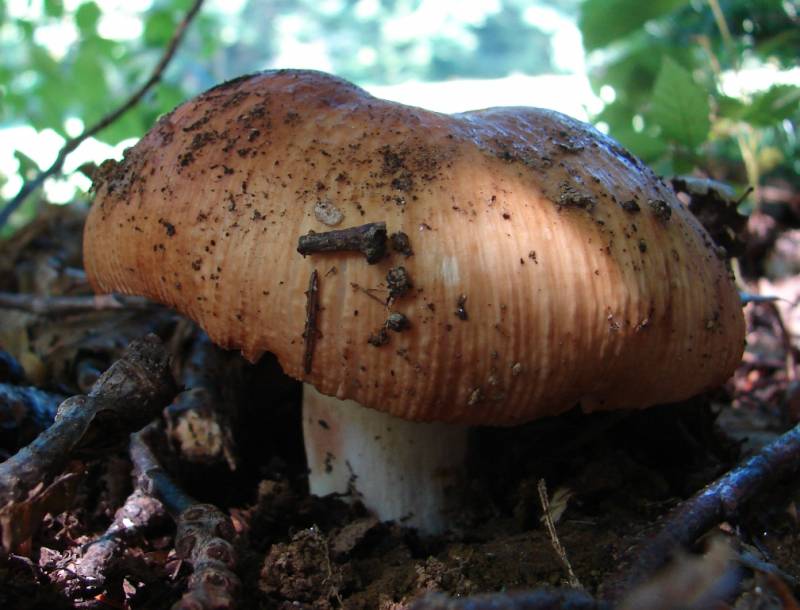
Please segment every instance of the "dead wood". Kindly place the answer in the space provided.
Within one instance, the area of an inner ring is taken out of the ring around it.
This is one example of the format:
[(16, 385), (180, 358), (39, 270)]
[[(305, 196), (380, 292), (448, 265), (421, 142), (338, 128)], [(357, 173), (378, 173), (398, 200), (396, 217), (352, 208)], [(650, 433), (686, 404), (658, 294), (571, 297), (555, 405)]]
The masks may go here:
[(195, 336), (179, 378), (184, 389), (164, 411), (167, 428), (167, 435), (182, 457), (192, 464), (205, 464), (226, 463), (231, 471), (236, 470), (237, 461), (233, 429), (234, 412), (233, 405), (223, 395), (223, 384), (229, 380), (225, 370), (227, 358), (223, 351), (212, 343), (204, 332), (198, 331)]
[(104, 453), (117, 446), (132, 432), (140, 428), (153, 418), (174, 393), (175, 389), (168, 365), (169, 357), (158, 338), (151, 335), (144, 339), (132, 342), (121, 358), (110, 367), (94, 385), (88, 395), (69, 398), (59, 406), (55, 422), (31, 443), (0, 465), (0, 506), (24, 499), (30, 490), (61, 472), (70, 459), (90, 457)]
[(604, 585), (605, 596), (609, 599), (618, 599), (626, 592), (653, 574), (667, 562), (677, 550), (688, 547), (709, 529), (725, 520), (735, 520), (743, 505), (770, 484), (795, 472), (800, 468), (800, 424), (790, 430), (730, 471), (675, 508), (664, 520), (658, 532), (633, 549), (629, 554), (626, 569), (611, 576)]
[(173, 480), (157, 459), (149, 443), (157, 428), (152, 424), (131, 437), (130, 452), (140, 486), (160, 500), (175, 519), (177, 526), (175, 541), (176, 554), (192, 566), (193, 571), (188, 583), (188, 590), (174, 606), (172, 610), (225, 610), (234, 608), (241, 583), (235, 572), (236, 554), (232, 543), (235, 533), (231, 519), (215, 506), (199, 502), (184, 492)]
[(570, 589), (538, 589), (538, 590), (510, 593), (484, 594), (458, 599), (439, 594), (430, 595), (413, 602), (409, 610), (594, 610), (610, 610), (611, 606), (607, 602), (596, 600), (584, 592)]
[(44, 296), (36, 294), (0, 292), (0, 307), (22, 310), (41, 315), (64, 315), (97, 311), (120, 309), (150, 309), (160, 307), (155, 303), (142, 297), (118, 295), (114, 294), (100, 295), (68, 296)]
[(83, 599), (91, 598), (104, 590), (108, 576), (117, 560), (123, 555), (126, 542), (143, 533), (153, 525), (166, 518), (162, 504), (156, 499), (137, 488), (128, 497), (123, 505), (116, 511), (112, 522), (101, 536), (84, 545), (78, 554), (67, 562), (51, 576), (71, 597)]

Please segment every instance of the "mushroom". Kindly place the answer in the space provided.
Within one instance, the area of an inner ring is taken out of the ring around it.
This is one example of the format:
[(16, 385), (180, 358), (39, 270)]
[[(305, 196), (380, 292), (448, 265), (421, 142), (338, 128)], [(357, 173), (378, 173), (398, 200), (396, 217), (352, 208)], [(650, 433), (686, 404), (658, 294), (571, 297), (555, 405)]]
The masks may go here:
[[(164, 116), (118, 164), (108, 163), (95, 178), (95, 201), (86, 223), (84, 246), (86, 272), (96, 291), (144, 295), (173, 307), (197, 322), (219, 346), (239, 349), (250, 362), (271, 350), (287, 374), (305, 382), (304, 426), (312, 492), (322, 494), (353, 489), (381, 519), (396, 519), (429, 533), (446, 529), (465, 451), (468, 425), (509, 426), (560, 413), (578, 405), (584, 410), (636, 408), (684, 399), (724, 383), (737, 365), (743, 348), (744, 324), (737, 293), (724, 260), (704, 229), (654, 173), (605, 134), (557, 112), (530, 108), (497, 108), (447, 115), (377, 99), (346, 81), (318, 72), (281, 70), (246, 76), (213, 88)], [(331, 230), (348, 239), (371, 230), (379, 251), (328, 249), (295, 251), (301, 235), (329, 241)]]

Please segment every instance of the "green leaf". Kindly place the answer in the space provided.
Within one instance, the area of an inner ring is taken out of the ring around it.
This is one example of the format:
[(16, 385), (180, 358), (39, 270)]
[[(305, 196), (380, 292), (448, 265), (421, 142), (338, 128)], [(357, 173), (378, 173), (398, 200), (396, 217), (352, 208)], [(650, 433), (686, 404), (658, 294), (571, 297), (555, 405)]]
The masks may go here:
[(19, 163), (19, 167), (18, 174), (24, 178), (27, 179), (34, 175), (39, 169), (38, 164), (31, 158), (18, 150), (14, 150), (13, 155)]
[(145, 44), (151, 47), (162, 47), (170, 40), (177, 26), (177, 24), (172, 14), (165, 10), (156, 10), (149, 14), (146, 20), (144, 30), (144, 38)]
[(579, 25), (583, 38), (584, 47), (588, 51), (603, 47), (638, 30), (647, 22), (671, 12), (684, 5), (689, 3), (689, 0), (585, 0), (581, 6)]
[(651, 163), (662, 156), (666, 151), (667, 147), (663, 140), (655, 137), (644, 132), (637, 132), (630, 128), (620, 128), (616, 130), (612, 130), (611, 135), (625, 148), (629, 150), (647, 163)]
[(23, 19), (17, 19), (13, 21), (17, 27), (25, 40), (25, 42), (31, 42), (35, 31), (35, 27), (33, 23), (27, 20)]
[(44, 10), (46, 15), (50, 17), (59, 18), (63, 16), (64, 12), (63, 0), (44, 0)]
[(740, 120), (746, 110), (746, 104), (737, 98), (722, 95), (717, 97), (717, 113), (720, 117), (735, 120)]
[(767, 90), (755, 95), (752, 102), (742, 116), (742, 119), (752, 125), (766, 127), (774, 125), (796, 114), (800, 108), (800, 87), (792, 85), (774, 85)]
[(156, 88), (156, 102), (159, 109), (164, 112), (169, 112), (185, 100), (186, 96), (185, 92), (178, 86), (168, 83), (163, 83)]
[(112, 145), (116, 145), (123, 140), (134, 137), (141, 137), (153, 123), (145, 124), (142, 111), (137, 109), (133, 109), (123, 115), (98, 134), (99, 139)]
[(75, 22), (81, 32), (84, 36), (94, 34), (98, 22), (101, 15), (101, 11), (95, 2), (90, 1), (84, 3), (79, 6), (75, 14)]
[(688, 71), (669, 57), (665, 57), (653, 90), (652, 109), (649, 115), (651, 120), (661, 128), (663, 136), (691, 148), (699, 146), (706, 140), (710, 127), (708, 93), (695, 83)]

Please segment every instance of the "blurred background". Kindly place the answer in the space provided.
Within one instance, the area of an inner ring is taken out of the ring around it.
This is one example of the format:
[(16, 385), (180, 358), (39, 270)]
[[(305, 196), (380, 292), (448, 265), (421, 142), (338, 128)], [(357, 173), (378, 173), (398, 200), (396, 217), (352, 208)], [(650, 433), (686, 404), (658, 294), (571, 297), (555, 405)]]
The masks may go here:
[[(91, 182), (76, 167), (119, 155), (152, 125), (159, 115), (214, 84), (245, 73), (272, 68), (311, 68), (333, 72), (366, 88), (378, 96), (446, 112), (498, 105), (528, 105), (550, 107), (595, 124), (653, 165), (660, 174), (692, 174), (730, 182), (740, 194), (749, 185), (757, 188), (741, 203), (745, 212), (771, 205), (800, 210), (797, 119), (800, 114), (800, 2), (794, 0), (374, 0), (207, 0), (159, 85), (141, 103), (74, 152), (66, 161), (64, 175), (47, 181), (42, 192), (26, 201), (3, 230), (6, 235), (33, 218), (42, 202), (65, 203), (82, 199)], [(32, 175), (51, 164), (66, 139), (75, 136), (123, 102), (148, 77), (192, 1), (185, 0), (0, 0), (0, 200), (8, 201)]]

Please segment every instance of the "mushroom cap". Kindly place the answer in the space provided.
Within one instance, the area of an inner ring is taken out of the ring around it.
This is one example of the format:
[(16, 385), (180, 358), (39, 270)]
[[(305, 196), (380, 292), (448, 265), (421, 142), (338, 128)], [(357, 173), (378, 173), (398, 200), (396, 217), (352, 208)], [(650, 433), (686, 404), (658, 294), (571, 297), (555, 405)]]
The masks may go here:
[[(641, 407), (684, 399), (725, 382), (741, 358), (745, 327), (738, 296), (725, 263), (703, 228), (656, 175), (614, 141), (589, 126), (556, 112), (531, 108), (497, 108), (447, 115), (377, 99), (344, 80), (318, 72), (281, 70), (242, 77), (209, 90), (163, 117), (120, 163), (106, 165), (95, 179), (96, 198), (85, 227), (84, 250), (87, 274), (96, 291), (144, 295), (175, 308), (197, 322), (219, 346), (238, 349), (253, 362), (266, 350), (274, 353), (287, 374), (310, 383), (323, 392), (408, 419), (506, 425), (560, 413), (579, 404), (586, 410)], [(409, 236), (413, 256), (394, 251), (374, 265), (353, 251), (302, 255), (296, 252), (299, 235), (378, 222)], [(307, 293), (311, 271), (318, 270), (319, 308), (310, 372), (304, 372)], [(367, 342), (392, 313), (405, 313), (411, 328), (387, 334), (389, 342), (379, 347)], [(388, 300), (387, 272), (402, 265), (414, 287), (406, 294)]]

